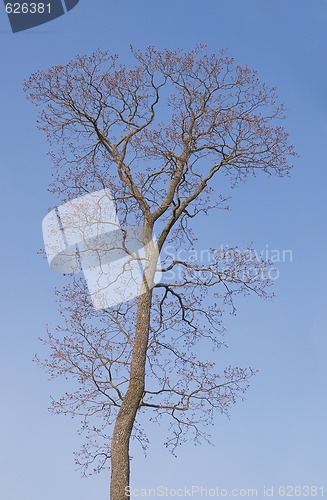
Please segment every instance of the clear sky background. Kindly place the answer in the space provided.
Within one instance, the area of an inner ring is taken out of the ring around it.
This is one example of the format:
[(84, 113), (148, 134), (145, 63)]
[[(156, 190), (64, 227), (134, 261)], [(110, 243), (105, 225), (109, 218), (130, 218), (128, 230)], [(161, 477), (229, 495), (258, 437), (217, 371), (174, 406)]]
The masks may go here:
[(64, 63), (79, 53), (89, 53), (98, 47), (118, 53), (126, 64), (130, 61), (129, 44), (142, 48), (148, 46), (191, 49), (198, 43), (206, 43), (210, 52), (225, 46), (238, 63), (255, 68), (264, 81), (277, 86), (280, 99), (286, 103), (288, 114), (287, 128), (299, 154), (291, 179), (269, 179), (263, 176), (242, 185), (233, 192), (232, 212), (212, 214), (209, 224), (198, 227), (202, 248), (226, 243), (244, 245), (252, 240), (257, 251), (267, 248), (292, 251), (293, 261), (280, 264), (280, 276), (275, 285), (276, 299), (267, 303), (256, 298), (238, 299), (237, 317), (226, 317), (228, 350), (218, 353), (217, 362), (222, 366), (230, 363), (258, 368), (260, 372), (253, 380), (245, 402), (233, 406), (230, 420), (218, 415), (212, 429), (214, 446), (196, 447), (191, 443), (181, 448), (177, 460), (164, 447), (162, 429), (149, 427), (152, 444), (147, 458), (133, 445), (132, 482), (134, 487), (201, 485), (205, 487), (246, 488), (286, 485), (324, 485), (327, 497), (327, 449), (326, 426), (327, 416), (326, 263), (327, 106), (327, 2), (323, 0), (196, 0), (139, 1), (81, 0), (79, 5), (68, 14), (42, 27), (12, 35), (4, 7), (0, 5), (1, 116), (0, 157), (1, 181), (1, 243), (0, 446), (0, 497), (6, 500), (108, 500), (108, 474), (82, 480), (75, 468), (72, 453), (81, 444), (76, 432), (78, 422), (65, 417), (51, 416), (47, 411), (50, 395), (65, 390), (65, 381), (49, 382), (46, 375), (30, 361), (40, 349), (38, 338), (44, 334), (47, 323), (55, 325), (57, 317), (53, 288), (60, 281), (37, 252), (42, 246), (41, 220), (55, 200), (46, 192), (51, 170), (45, 138), (35, 127), (36, 109), (24, 99), (22, 81), (33, 71)]

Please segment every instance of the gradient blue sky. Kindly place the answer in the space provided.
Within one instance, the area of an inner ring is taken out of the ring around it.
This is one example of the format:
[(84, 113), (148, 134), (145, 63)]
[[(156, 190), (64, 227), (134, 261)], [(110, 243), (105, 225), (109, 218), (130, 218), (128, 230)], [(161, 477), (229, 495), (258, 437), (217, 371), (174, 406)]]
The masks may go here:
[(53, 200), (47, 192), (50, 170), (45, 137), (35, 129), (35, 108), (26, 101), (22, 92), (23, 79), (37, 69), (64, 63), (78, 53), (88, 53), (98, 47), (118, 53), (125, 62), (130, 61), (129, 44), (142, 48), (150, 44), (162, 48), (192, 48), (199, 42), (207, 44), (211, 52), (225, 46), (238, 62), (257, 69), (262, 80), (277, 86), (279, 96), (288, 106), (287, 128), (300, 155), (290, 180), (256, 178), (234, 190), (231, 202), (232, 212), (212, 214), (209, 235), (202, 225), (198, 230), (203, 248), (224, 243), (244, 245), (253, 240), (255, 249), (291, 249), (294, 262), (280, 264), (280, 277), (275, 286), (276, 298), (272, 303), (253, 298), (238, 300), (238, 317), (226, 317), (229, 349), (220, 353), (217, 360), (222, 366), (231, 362), (260, 369), (244, 402), (233, 407), (230, 420), (218, 415), (212, 430), (214, 447), (205, 445), (196, 448), (190, 443), (181, 449), (176, 460), (162, 445), (161, 428), (149, 427), (152, 444), (146, 459), (137, 447), (133, 447), (132, 482), (134, 487), (154, 487), (160, 484), (170, 487), (198, 484), (204, 487), (251, 488), (285, 485), (324, 485), (327, 496), (327, 442), (326, 435), (327, 407), (326, 272), (327, 98), (327, 2), (323, 0), (202, 0), (133, 1), (81, 0), (79, 5), (65, 16), (39, 28), (12, 35), (2, 4), (0, 8), (1, 106), (1, 146), (0, 155), (1, 181), (1, 329), (0, 496), (5, 500), (104, 500), (108, 498), (108, 478), (106, 474), (83, 480), (75, 469), (72, 453), (81, 443), (76, 434), (77, 422), (48, 414), (49, 396), (65, 389), (65, 381), (48, 382), (46, 375), (30, 361), (40, 347), (37, 339), (44, 334), (46, 323), (55, 324), (57, 316), (53, 290), (60, 279), (48, 269), (47, 264), (37, 252), (42, 246), (41, 222)]

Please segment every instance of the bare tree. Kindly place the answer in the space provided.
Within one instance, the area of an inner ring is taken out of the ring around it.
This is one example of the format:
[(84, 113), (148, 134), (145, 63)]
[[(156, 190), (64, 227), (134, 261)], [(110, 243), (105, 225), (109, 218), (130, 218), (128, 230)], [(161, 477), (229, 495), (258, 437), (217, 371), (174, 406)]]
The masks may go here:
[[(227, 175), (232, 184), (260, 172), (281, 176), (288, 175), (290, 157), (295, 154), (281, 121), (284, 117), (283, 105), (276, 105), (275, 90), (260, 82), (255, 71), (239, 66), (223, 51), (218, 54), (207, 55), (203, 45), (190, 52), (149, 49), (143, 52), (131, 49), (136, 65), (131, 69), (118, 64), (117, 57), (98, 50), (90, 56), (78, 57), (64, 65), (35, 73), (24, 83), (28, 98), (41, 109), (38, 125), (48, 135), (54, 167), (53, 180), (50, 188), (64, 203), (84, 194), (108, 188), (112, 194), (122, 228), (135, 225), (142, 229), (142, 242), (146, 243), (145, 233), (157, 236), (157, 247), (162, 260), (163, 277), (159, 283), (153, 283), (156, 270), (153, 247), (147, 250), (144, 286), (138, 297), (109, 308), (95, 311), (83, 279), (70, 279), (69, 284), (57, 293), (63, 321), (55, 333), (48, 331), (49, 358), (39, 362), (54, 376), (62, 375), (75, 381), (71, 391), (52, 403), (53, 412), (82, 416), (85, 445), (76, 460), (86, 469), (101, 470), (108, 462), (111, 466), (111, 500), (122, 500), (129, 496), (130, 463), (129, 448), (132, 435), (146, 448), (147, 438), (138, 420), (146, 410), (153, 421), (168, 422), (170, 431), (165, 444), (173, 449), (190, 434), (196, 440), (207, 439), (206, 426), (216, 412), (228, 413), (230, 406), (243, 394), (254, 371), (230, 366), (220, 372), (211, 359), (201, 359), (199, 345), (209, 353), (223, 345), (222, 311), (226, 305), (233, 308), (234, 295), (253, 293), (266, 298), (270, 282), (265, 272), (267, 263), (255, 256), (250, 248), (242, 252), (237, 248), (211, 248), (205, 261), (196, 252), (196, 236), (192, 229), (193, 222), (214, 209), (226, 207), (218, 180)], [(165, 251), (168, 245), (175, 248), (174, 253)]]

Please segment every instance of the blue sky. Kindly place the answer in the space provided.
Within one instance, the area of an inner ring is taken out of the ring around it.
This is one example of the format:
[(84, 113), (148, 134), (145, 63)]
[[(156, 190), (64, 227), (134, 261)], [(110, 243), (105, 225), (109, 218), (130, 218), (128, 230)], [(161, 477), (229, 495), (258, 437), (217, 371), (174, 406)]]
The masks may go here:
[(327, 126), (327, 0), (202, 0), (135, 1), (80, 0), (79, 5), (68, 14), (46, 25), (22, 33), (12, 34), (4, 9), (0, 7), (1, 106), (1, 139), (0, 164), (2, 185), (1, 206), (1, 356), (0, 468), (1, 472), (0, 493), (4, 500), (108, 499), (108, 475), (83, 480), (75, 469), (72, 453), (80, 444), (76, 431), (78, 422), (48, 414), (49, 395), (65, 390), (65, 381), (48, 382), (46, 375), (30, 361), (39, 349), (38, 337), (43, 335), (47, 323), (55, 324), (57, 316), (53, 290), (60, 279), (48, 269), (47, 264), (37, 252), (42, 246), (41, 220), (54, 201), (47, 192), (51, 169), (45, 139), (36, 129), (34, 107), (24, 99), (22, 81), (33, 71), (65, 62), (79, 53), (88, 53), (99, 47), (119, 54), (127, 64), (130, 59), (129, 44), (142, 48), (148, 46), (191, 49), (198, 43), (207, 43), (209, 52), (225, 47), (238, 62), (257, 69), (262, 80), (277, 86), (280, 99), (285, 102), (288, 112), (287, 126), (300, 157), (296, 162), (291, 179), (254, 179), (234, 190), (230, 213), (219, 213), (211, 215), (209, 235), (202, 224), (198, 229), (203, 248), (226, 243), (244, 245), (253, 240), (255, 249), (291, 249), (293, 260), (280, 264), (280, 276), (275, 285), (276, 298), (271, 303), (254, 298), (239, 299), (237, 317), (226, 316), (228, 350), (220, 352), (217, 362), (223, 366), (231, 362), (260, 369), (245, 400), (232, 409), (230, 420), (218, 415), (212, 430), (214, 447), (205, 445), (195, 448), (191, 442), (181, 449), (177, 460), (162, 446), (161, 428), (149, 427), (152, 444), (146, 459), (137, 447), (132, 448), (132, 483), (134, 487), (201, 485), (205, 487), (258, 488), (260, 499), (263, 486), (296, 485), (326, 486), (327, 442), (326, 424), (327, 410), (326, 270), (325, 265), (327, 196), (326, 142)]

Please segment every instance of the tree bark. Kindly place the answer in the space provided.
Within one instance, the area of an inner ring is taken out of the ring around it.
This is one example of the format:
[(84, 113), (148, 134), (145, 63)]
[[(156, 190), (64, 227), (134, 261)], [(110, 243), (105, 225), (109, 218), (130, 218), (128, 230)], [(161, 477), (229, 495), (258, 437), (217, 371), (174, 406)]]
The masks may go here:
[(147, 291), (139, 296), (135, 338), (131, 363), (129, 385), (115, 423), (112, 439), (111, 450), (111, 473), (110, 500), (125, 500), (130, 497), (128, 490), (130, 474), (129, 443), (137, 411), (141, 402), (144, 393), (145, 383), (145, 370), (149, 331), (152, 292), (148, 287)]

